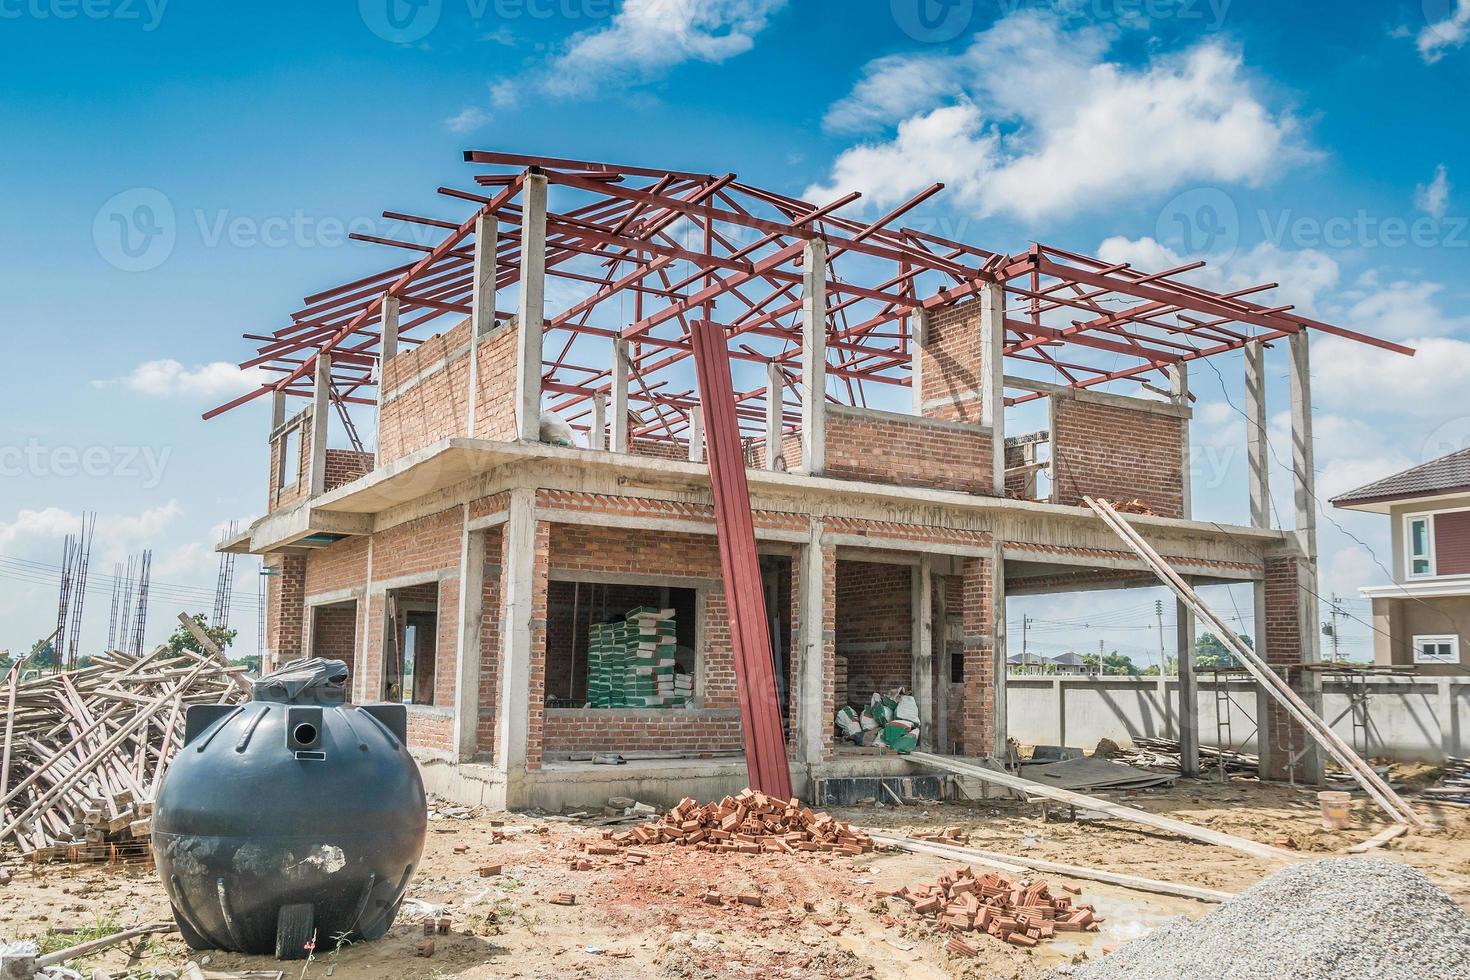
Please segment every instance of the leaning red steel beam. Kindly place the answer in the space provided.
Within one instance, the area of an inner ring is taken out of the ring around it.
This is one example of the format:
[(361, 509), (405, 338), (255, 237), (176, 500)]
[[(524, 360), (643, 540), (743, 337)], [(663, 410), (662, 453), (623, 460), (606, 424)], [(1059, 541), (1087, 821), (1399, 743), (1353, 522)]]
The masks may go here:
[(792, 787), (783, 732), (747, 480), (728, 358), (728, 344), (723, 326), (705, 319), (690, 323), (701, 405), (703, 409), (708, 462), (715, 507), (720, 558), (734, 659), (746, 761), (751, 787), (779, 799), (792, 799)]

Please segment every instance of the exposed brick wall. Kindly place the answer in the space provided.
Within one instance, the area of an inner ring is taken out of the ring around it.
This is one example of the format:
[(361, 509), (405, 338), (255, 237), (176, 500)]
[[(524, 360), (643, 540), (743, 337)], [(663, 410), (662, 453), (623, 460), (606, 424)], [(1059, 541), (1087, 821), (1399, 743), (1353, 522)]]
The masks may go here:
[(328, 448), (326, 452), (324, 490), (329, 491), (347, 484), (371, 472), (374, 467), (374, 453)]
[(1156, 410), (1127, 408), (1090, 401), (1085, 394), (1052, 396), (1051, 401), (1055, 439), (1052, 449), (1053, 485), (1058, 503), (1078, 505), (1085, 494), (1115, 501), (1141, 499), (1157, 514), (1168, 518), (1183, 516), (1183, 482), (1182, 435), (1187, 419)]
[(842, 685), (834, 683), (834, 687), (845, 688), (845, 696), (839, 701), (859, 707), (866, 705), (874, 692), (887, 692), (896, 687), (909, 688), (912, 677), (912, 650), (911, 567), (906, 565), (839, 560), (836, 567), (835, 649), (837, 656), (846, 660), (846, 676)]
[(925, 409), (924, 414), (937, 418), (976, 423), (980, 422), (980, 403), (978, 397), (981, 367), (980, 362), (979, 301), (971, 300), (940, 309), (931, 315), (928, 342), (921, 350), (922, 391), (923, 401), (946, 400), (944, 404)]
[(700, 710), (621, 709), (609, 710), (554, 708), (547, 710), (545, 736), (547, 755), (604, 751), (645, 751), (728, 752), (742, 750), (741, 724), (738, 709)]
[[(287, 430), (271, 442), (268, 475), (269, 482), (267, 508), (268, 512), (287, 507), (310, 495), (310, 456), (312, 421), (308, 413), (294, 429)], [(291, 432), (299, 433), (294, 438), (294, 454), (296, 458), (296, 470), (293, 481), (281, 486), (282, 459)]]
[(479, 638), (480, 662), (479, 707), (476, 738), (475, 756), (481, 759), (493, 759), (499, 704), (502, 606), (501, 570), (503, 527), (486, 530), (483, 558), (486, 564), (483, 580), (482, 609)]
[(960, 584), (963, 621), (963, 697), (959, 717), (951, 719), (951, 738), (957, 737), (963, 747), (963, 754), (971, 756), (988, 756), (992, 754), (995, 734), (994, 659), (990, 634), (994, 615), (990, 561), (983, 559), (966, 558)]
[(829, 405), (826, 415), (826, 476), (882, 483), (984, 494), (988, 489), (991, 443), (989, 432), (924, 420), (920, 417), (908, 418)]
[[(410, 350), (402, 351), (383, 365), (381, 385), (389, 400), (382, 407), (378, 427), (379, 454), (384, 464), (445, 438), (464, 435), (468, 406), (468, 357), (469, 323), (468, 319), (445, 334), (432, 337)], [(421, 380), (416, 380), (422, 371), (438, 368)]]
[[(834, 719), (837, 708), (837, 692), (838, 684), (836, 642), (837, 570), (838, 564), (834, 547), (825, 547), (823, 551), (821, 582), (811, 584), (822, 591), (824, 613), (816, 648), (823, 661), (822, 690), (815, 695), (821, 698), (821, 756), (824, 761), (835, 757)], [(791, 716), (794, 722), (791, 726), (790, 749), (793, 755), (798, 751), (800, 720), (803, 700), (812, 696), (811, 692), (803, 691), (800, 680), (808, 651), (805, 647), (801, 613), (804, 600), (800, 580), (800, 570), (806, 547), (794, 548), (793, 567), (800, 585), (792, 590), (791, 605), (792, 636), (798, 645), (791, 667)], [(845, 675), (841, 683), (846, 684)]]
[(664, 440), (646, 438), (629, 438), (629, 452), (633, 455), (645, 456), (682, 461), (688, 461), (688, 441)]
[[(544, 747), (547, 631), (547, 590), (553, 525), (545, 521), (536, 521), (534, 525), (533, 544), (534, 555), (531, 586), (530, 668), (527, 694), (528, 712), (526, 763), (528, 769), (540, 769), (543, 758)], [(502, 567), (509, 567), (509, 556), (503, 548)], [(510, 535), (505, 535), (505, 542), (508, 549)]]
[(518, 434), (515, 412), (516, 395), (517, 331), (515, 320), (511, 320), (486, 334), (478, 344), (478, 391), (475, 432), (477, 438), (514, 442)]
[(267, 568), (274, 573), (267, 578), (267, 617), (263, 659), (263, 669), (273, 669), (303, 655), (304, 634), (306, 559), (300, 555), (281, 555), (272, 557), (266, 561)]
[(314, 607), (311, 633), (312, 645), (311, 655), (320, 658), (341, 660), (347, 665), (349, 672), (349, 695), (351, 690), (350, 679), (355, 677), (358, 604), (353, 601)]
[[(1298, 560), (1291, 557), (1274, 557), (1265, 561), (1265, 660), (1272, 669), (1283, 676), (1301, 694), (1301, 672), (1288, 669), (1300, 666), (1303, 660), (1300, 591), (1298, 585)], [(1261, 727), (1262, 736), (1268, 740), (1267, 760), (1270, 777), (1286, 777), (1286, 758), (1301, 750), (1308, 742), (1309, 736), (1276, 699), (1272, 698), (1267, 701), (1265, 722)]]
[(311, 550), (306, 556), (306, 569), (305, 588), (307, 596), (317, 596), (345, 589), (365, 586), (366, 581), (369, 536), (359, 535), (346, 537), (324, 548)]

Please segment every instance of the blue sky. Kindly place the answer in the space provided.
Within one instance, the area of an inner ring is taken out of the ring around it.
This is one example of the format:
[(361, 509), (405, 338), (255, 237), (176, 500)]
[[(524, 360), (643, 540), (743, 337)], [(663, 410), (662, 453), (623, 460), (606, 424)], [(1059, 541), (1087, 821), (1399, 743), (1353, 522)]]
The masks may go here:
[[(1367, 4), (1184, 0), (862, 0), (826, 3), (760, 0), (418, 0), (230, 5), (171, 0), (0, 0), (0, 168), (6, 211), (0, 254), (8, 361), (0, 436), (0, 647), (22, 648), (54, 624), (55, 564), (83, 509), (100, 513), (83, 647), (99, 645), (106, 633), (112, 564), (145, 546), (155, 554), (150, 640), (161, 638), (180, 603), (207, 609), (217, 566), (210, 547), (225, 522), (258, 515), (264, 503), (266, 408), (258, 402), (205, 424), (199, 413), (242, 390), (232, 364), (248, 353), (240, 333), (276, 328), (300, 296), (386, 265), (382, 249), (345, 241), (346, 230), (384, 230), (384, 207), (457, 217), (433, 189), (468, 179), (459, 151), (475, 147), (726, 172), (791, 193), (861, 189), (874, 210), (936, 179), (949, 187), (927, 210), (985, 247), (1016, 251), (1035, 239), (1156, 269), (1204, 254), (1207, 286), (1279, 280), (1285, 299), (1324, 318), (1419, 346), (1412, 360), (1325, 340), (1314, 348), (1320, 482), (1324, 495), (1470, 443), (1470, 315), (1467, 310), (1469, 184), (1470, 0)], [(1225, 521), (1244, 517), (1243, 421), (1220, 398), (1240, 403), (1238, 358), (1196, 369), (1196, 511)], [(1036, 616), (1042, 653), (1104, 641), (1148, 661), (1155, 590), (1012, 603), (1012, 616)], [(1369, 551), (1323, 519), (1324, 593), (1380, 581), (1388, 531), (1380, 518), (1332, 513)], [(255, 649), (254, 561), (241, 562), (232, 617), (242, 651)], [(1273, 359), (1273, 443), (1285, 448), (1281, 352)], [(1347, 623), (1345, 652), (1368, 652), (1367, 627)], [(160, 234), (143, 240), (115, 220), (143, 215)]]

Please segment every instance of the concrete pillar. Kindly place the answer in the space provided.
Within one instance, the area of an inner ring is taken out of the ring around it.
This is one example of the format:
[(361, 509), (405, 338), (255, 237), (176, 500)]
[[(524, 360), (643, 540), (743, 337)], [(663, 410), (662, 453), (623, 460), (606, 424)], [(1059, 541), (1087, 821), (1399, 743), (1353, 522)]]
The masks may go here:
[[(1282, 767), (1277, 759), (1269, 722), (1272, 699), (1263, 686), (1257, 683), (1254, 687), (1254, 717), (1256, 725), (1256, 752), (1259, 761), (1258, 776), (1263, 780)], [(1266, 587), (1264, 579), (1252, 582), (1253, 622), (1253, 649), (1261, 657), (1266, 657), (1268, 650)]]
[(918, 565), (912, 569), (911, 585), (912, 691), (917, 703), (920, 717), (920, 747), (927, 751), (932, 750), (936, 744), (933, 727), (935, 698), (934, 641), (932, 588), (933, 580), (932, 557), (926, 553), (921, 555)]
[(314, 497), (324, 492), (325, 488), (327, 444), (331, 390), (331, 353), (322, 352), (317, 355), (314, 377), (310, 459), (310, 496)]
[[(1181, 422), (1181, 480), (1182, 516), (1186, 519), (1191, 518), (1192, 502), (1191, 452), (1190, 435), (1190, 418), (1183, 418)], [(1173, 404), (1186, 410), (1190, 407), (1187, 363), (1177, 362), (1168, 366), (1170, 399)]]
[(813, 765), (821, 763), (830, 751), (834, 708), (832, 704), (835, 633), (828, 606), (835, 601), (835, 559), (822, 539), (824, 525), (820, 519), (813, 519), (808, 540), (801, 550), (798, 573), (799, 629), (799, 656), (797, 682), (797, 757), (801, 763)]
[(467, 503), (463, 508), (464, 529), (461, 537), (458, 618), (456, 653), (456, 684), (454, 742), (454, 756), (461, 761), (472, 760), (478, 749), (478, 732), (481, 661), (481, 627), (484, 609), (484, 571), (486, 563), (486, 532), (468, 530), (469, 510)]
[(286, 415), (286, 395), (281, 391), (277, 390), (272, 392), (271, 399), (271, 410), (270, 434), (273, 438), (277, 430), (284, 423)]
[(991, 428), (992, 452), (991, 462), (993, 494), (1003, 497), (1005, 493), (1005, 426), (1004, 381), (1005, 305), (1003, 284), (996, 283), (985, 287), (980, 292), (980, 423)]
[(1194, 659), (1195, 639), (1195, 616), (1184, 602), (1176, 600), (1176, 648), (1178, 679), (1178, 706), (1177, 711), (1182, 771), (1184, 776), (1197, 776), (1199, 771), (1198, 690)]
[(948, 755), (951, 750), (949, 707), (949, 693), (952, 681), (951, 660), (948, 645), (948, 611), (946, 590), (941, 583), (935, 583), (938, 587), (934, 591), (933, 606), (937, 637), (934, 642), (937, 665), (936, 674), (937, 695), (935, 702), (935, 736), (932, 742), (937, 752)]
[(924, 414), (923, 376), (924, 348), (928, 346), (930, 330), (930, 315), (928, 310), (920, 309), (913, 312), (910, 317), (911, 405), (912, 413), (918, 417)]
[[(498, 220), (496, 216), (482, 213), (476, 218), (471, 309), (471, 324), (467, 403), (466, 436), (475, 437), (479, 394), (479, 366), (478, 359), (479, 341), (493, 329), (495, 322), (498, 231)], [(540, 342), (536, 341), (536, 396), (539, 410)], [(541, 275), (544, 282), (544, 251), (543, 247)], [(544, 240), (544, 201), (543, 197), (542, 224)], [(537, 437), (539, 438), (539, 411)]]
[(802, 417), (802, 473), (821, 474), (825, 467), (826, 349), (826, 327), (827, 312), (826, 294), (827, 256), (826, 244), (821, 238), (808, 241), (803, 254), (803, 306), (801, 364), (802, 376), (801, 395)]
[(1267, 444), (1268, 422), (1264, 365), (1264, 344), (1251, 342), (1244, 349), (1245, 368), (1246, 436), (1251, 527), (1270, 528), (1272, 524), (1270, 509), (1270, 463)]
[(505, 773), (506, 806), (513, 806), (523, 795), (530, 724), (530, 684), (535, 581), (536, 545), (534, 490), (519, 487), (510, 492), (502, 560), (501, 656), (495, 744), (495, 767)]
[(598, 393), (592, 396), (592, 419), (590, 425), (588, 445), (591, 450), (602, 451), (606, 449), (607, 440), (606, 421), (606, 395)]
[(689, 430), (688, 459), (692, 462), (701, 462), (704, 457), (704, 428), (702, 414), (702, 407), (693, 405), (689, 411)]
[[(385, 294), (381, 302), (380, 346), (375, 427), (380, 434), (383, 409), (388, 391), (385, 379), (385, 367), (387, 362), (398, 353), (399, 341), (400, 311), (400, 298), (391, 294)], [(381, 435), (375, 438), (375, 467), (383, 464), (381, 452)]]
[[(1310, 377), (1309, 332), (1304, 329), (1289, 337), (1293, 478), (1296, 542), (1303, 559), (1296, 564), (1300, 662), (1307, 664), (1321, 661), (1320, 648), (1317, 553), (1317, 513)], [(1321, 675), (1314, 671), (1303, 671), (1298, 688), (1300, 695), (1316, 713), (1321, 714)], [(1322, 779), (1322, 753), (1313, 741), (1304, 758), (1303, 777), (1314, 784)]]
[(613, 340), (611, 375), (612, 450), (617, 453), (627, 453), (629, 449), (629, 417), (628, 402), (630, 366), (628, 342), (621, 338)]
[(516, 421), (518, 438), (525, 441), (539, 441), (545, 294), (545, 247), (548, 180), (544, 174), (531, 173), (526, 176), (522, 200), (521, 264), (517, 351)]
[(997, 759), (1004, 760), (1007, 756), (1008, 719), (1007, 710), (1007, 688), (1008, 674), (1007, 655), (1006, 593), (1004, 563), (1000, 547), (996, 546), (994, 559), (990, 562), (991, 588), (990, 644), (992, 649), (992, 714), (994, 734), (990, 750)]
[(766, 423), (765, 432), (766, 443), (765, 464), (766, 470), (776, 470), (781, 452), (783, 425), (783, 410), (784, 378), (779, 366), (774, 360), (767, 364)]

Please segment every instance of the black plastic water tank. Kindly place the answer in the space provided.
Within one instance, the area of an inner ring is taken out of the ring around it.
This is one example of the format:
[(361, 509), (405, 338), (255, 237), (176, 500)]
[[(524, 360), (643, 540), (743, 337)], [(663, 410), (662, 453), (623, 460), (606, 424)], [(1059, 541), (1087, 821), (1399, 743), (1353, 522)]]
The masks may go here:
[(306, 957), (308, 941), (325, 950), (343, 939), (377, 939), (390, 927), (423, 850), (427, 824), (426, 799), (419, 772), (406, 747), (406, 708), (399, 704), (344, 705), (347, 668), (341, 661), (313, 659), (296, 661), (254, 682), (254, 701), (243, 705), (193, 705), (186, 714), (185, 743), (168, 769), (156, 802), (152, 835), (156, 863), (183, 938), (194, 949), (220, 949), (292, 959)]

